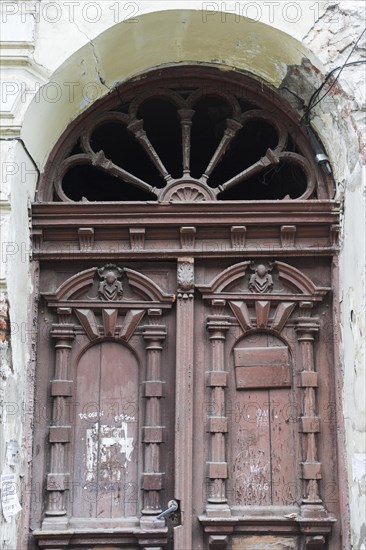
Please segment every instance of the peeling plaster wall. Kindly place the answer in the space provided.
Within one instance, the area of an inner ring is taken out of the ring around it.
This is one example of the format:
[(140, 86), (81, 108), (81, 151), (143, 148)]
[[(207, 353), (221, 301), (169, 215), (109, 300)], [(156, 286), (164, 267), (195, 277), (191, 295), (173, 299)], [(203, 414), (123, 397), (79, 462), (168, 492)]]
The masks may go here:
[[(247, 70), (270, 83), (303, 115), (302, 103), (296, 96), (307, 101), (328, 72), (344, 62), (365, 25), (365, 7), (362, 1), (265, 2), (127, 1), (78, 2), (72, 9), (72, 2), (18, 1), (1, 3), (2, 41), (0, 48), (2, 71), (1, 135), (3, 139), (1, 160), (2, 184), (0, 199), (3, 213), (1, 274), (0, 285), (2, 304), (9, 303), (11, 342), (1, 342), (0, 410), (3, 414), (0, 426), (0, 457), (2, 472), (15, 474), (18, 481), (17, 491), (23, 506), (23, 512), (6, 524), (1, 516), (0, 550), (26, 549), (29, 480), (31, 449), (31, 418), (34, 354), (31, 322), (33, 303), (24, 297), (32, 294), (29, 254), (28, 204), (34, 197), (37, 171), (23, 145), (18, 139), (22, 134), (26, 147), (40, 168), (54, 143), (70, 121), (102, 95), (106, 95), (115, 84), (158, 64), (177, 62), (207, 62), (220, 67)], [(314, 109), (312, 123), (325, 146), (333, 167), (338, 196), (343, 203), (340, 267), (340, 326), (335, 327), (335, 336), (341, 341), (339, 363), (335, 365), (337, 383), (343, 402), (343, 415), (337, 419), (340, 429), (339, 453), (345, 451), (349, 492), (350, 541), (344, 540), (344, 549), (365, 550), (366, 473), (365, 468), (365, 324), (366, 299), (365, 282), (366, 247), (365, 108), (365, 66), (347, 67), (328, 96)], [(18, 463), (12, 466), (6, 462), (6, 443), (16, 441), (20, 451)], [(365, 35), (350, 59), (365, 59)], [(344, 532), (346, 537), (348, 510), (345, 509)], [(95, 84), (86, 90), (75, 83)], [(62, 85), (63, 95), (58, 97), (58, 88), (53, 83)], [(170, 10), (183, 9), (177, 18)], [(345, 447), (341, 431), (345, 425)]]
[[(0, 345), (1, 352), (0, 383), (0, 461), (2, 474), (15, 474), (15, 486), (11, 488), (16, 492), (23, 508), (22, 514), (27, 514), (27, 491), (30, 471), (28, 466), (31, 462), (32, 453), (30, 428), (32, 419), (31, 413), (32, 401), (31, 390), (33, 386), (32, 365), (32, 342), (34, 338), (34, 329), (29, 321), (27, 297), (32, 293), (32, 283), (29, 272), (30, 243), (28, 217), (28, 206), (33, 195), (37, 179), (34, 166), (20, 142), (14, 140), (2, 143), (2, 169), (5, 161), (11, 169), (11, 175), (3, 171), (2, 194), (3, 204), (8, 206), (8, 212), (4, 214), (1, 236), (1, 272), (4, 297), (9, 305), (7, 321), (10, 333), (10, 343), (7, 337)], [(2, 516), (0, 521), (1, 529), (0, 548), (14, 550), (20, 548), (17, 541), (23, 517), (19, 514), (6, 523)], [(13, 461), (10, 456), (10, 449), (15, 446), (18, 451)]]
[[(343, 373), (343, 410), (345, 425), (347, 472), (349, 487), (350, 524), (352, 548), (356, 550), (364, 550), (366, 546), (366, 524), (365, 520), (366, 498), (366, 402), (365, 394), (366, 382), (366, 240), (366, 177), (365, 167), (366, 151), (365, 112), (366, 108), (365, 65), (346, 67), (340, 80), (341, 87), (336, 102), (325, 98), (326, 106), (322, 103), (314, 122), (334, 161), (333, 165), (338, 188), (338, 195), (343, 198), (342, 246), (340, 260), (340, 294), (341, 326), (335, 329), (340, 331), (341, 351), (340, 364), (335, 366)], [(361, 10), (358, 2), (352, 1), (332, 2), (304, 39), (305, 44), (312, 47), (322, 61), (330, 70), (342, 64), (350, 52), (352, 46), (365, 28), (365, 5)], [(366, 59), (366, 34), (364, 34), (355, 53), (349, 60)], [(334, 139), (338, 132), (340, 139)]]

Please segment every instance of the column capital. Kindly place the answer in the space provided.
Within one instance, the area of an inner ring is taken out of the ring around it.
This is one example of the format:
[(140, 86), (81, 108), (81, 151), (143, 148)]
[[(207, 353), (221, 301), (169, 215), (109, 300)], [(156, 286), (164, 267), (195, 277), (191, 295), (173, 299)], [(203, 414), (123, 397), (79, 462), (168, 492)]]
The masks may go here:
[(295, 331), (301, 336), (306, 334), (307, 333), (310, 335), (316, 334), (319, 330), (319, 319), (317, 318), (313, 318), (299, 317), (295, 322)]
[(150, 341), (161, 341), (165, 340), (166, 336), (166, 326), (164, 325), (150, 325), (143, 327), (143, 336), (145, 340)]
[(51, 334), (51, 338), (55, 340), (74, 340), (75, 337), (74, 326), (73, 324), (53, 324), (52, 327)]
[[(211, 333), (218, 333), (216, 337), (218, 338), (225, 337), (225, 332), (230, 329), (231, 325), (229, 316), (221, 315), (223, 316), (211, 316), (207, 317), (207, 330)], [(210, 334), (210, 339), (215, 338), (215, 334)]]

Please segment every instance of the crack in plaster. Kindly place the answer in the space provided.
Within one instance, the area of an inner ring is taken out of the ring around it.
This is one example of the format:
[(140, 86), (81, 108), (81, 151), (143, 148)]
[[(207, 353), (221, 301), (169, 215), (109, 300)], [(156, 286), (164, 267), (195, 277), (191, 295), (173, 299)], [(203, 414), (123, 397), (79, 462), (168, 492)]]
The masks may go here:
[(39, 75), (46, 81), (47, 77), (51, 75), (51, 70), (37, 60), (36, 61), (34, 46), (36, 43), (39, 36), (39, 22), (36, 17), (36, 13), (40, 12), (40, 8), (35, 7), (41, 5), (41, 0), (37, 0), (34, 4), (35, 10), (33, 11), (27, 12), (32, 17), (34, 21), (33, 44), (33, 51), (29, 52), (29, 57), (32, 63), (32, 67), (36, 68)]
[(92, 53), (94, 58), (95, 64), (95, 69), (99, 82), (104, 86), (110, 91), (112, 91), (112, 87), (108, 86), (104, 78), (101, 74), (99, 67), (100, 63), (100, 61), (97, 54), (96, 47), (96, 46), (93, 40), (88, 36), (86, 32), (81, 29), (75, 19), (74, 19), (73, 23), (79, 32), (84, 36), (85, 36), (88, 42), (92, 49)]

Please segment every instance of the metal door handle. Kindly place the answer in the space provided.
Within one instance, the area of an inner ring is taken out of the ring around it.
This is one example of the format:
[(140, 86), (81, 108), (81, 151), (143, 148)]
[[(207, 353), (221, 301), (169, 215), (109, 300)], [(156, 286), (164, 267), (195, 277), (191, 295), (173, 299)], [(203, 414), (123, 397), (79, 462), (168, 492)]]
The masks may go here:
[(159, 514), (159, 515), (155, 518), (159, 520), (164, 518), (166, 517), (177, 510), (178, 508), (178, 503), (174, 500), (170, 500), (168, 503), (168, 508)]

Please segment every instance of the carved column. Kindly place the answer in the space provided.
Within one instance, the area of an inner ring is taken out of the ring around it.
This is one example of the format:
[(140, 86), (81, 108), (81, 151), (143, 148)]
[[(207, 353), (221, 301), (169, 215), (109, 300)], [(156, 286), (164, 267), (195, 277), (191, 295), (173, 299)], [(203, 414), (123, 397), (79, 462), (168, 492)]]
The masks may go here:
[(177, 275), (178, 288), (177, 297), (177, 327), (176, 350), (176, 420), (175, 433), (176, 437), (175, 444), (175, 497), (180, 503), (182, 524), (174, 529), (174, 550), (186, 550), (192, 547), (192, 462), (193, 444), (192, 440), (193, 430), (193, 348), (194, 334), (194, 258), (178, 258)]
[(161, 512), (160, 493), (163, 485), (160, 458), (160, 446), (164, 439), (164, 428), (161, 424), (161, 399), (164, 394), (164, 383), (161, 379), (161, 354), (166, 334), (166, 327), (157, 323), (162, 315), (162, 309), (150, 309), (148, 313), (150, 320), (150, 325), (144, 328), (143, 335), (146, 343), (147, 357), (147, 366), (146, 379), (144, 383), (144, 396), (146, 400), (145, 417), (145, 424), (143, 428), (144, 458), (144, 470), (142, 483), (144, 503), (141, 522), (145, 527), (156, 519), (150, 516), (155, 516)]
[(300, 429), (303, 434), (304, 448), (304, 460), (301, 464), (302, 473), (302, 477), (304, 481), (304, 495), (302, 503), (302, 516), (307, 517), (314, 517), (326, 515), (319, 493), (318, 483), (321, 478), (321, 464), (318, 460), (318, 456), (316, 435), (320, 430), (320, 420), (317, 414), (316, 389), (318, 386), (318, 374), (316, 371), (314, 361), (314, 338), (319, 329), (318, 319), (310, 317), (311, 313), (312, 304), (307, 302), (302, 302), (300, 305), (300, 311), (304, 316), (298, 318), (296, 329), (301, 350), (302, 365), (303, 369), (300, 373), (300, 385), (303, 389), (303, 414), (300, 420), (301, 424)]
[(230, 516), (230, 509), (227, 503), (226, 490), (226, 481), (228, 474), (228, 466), (226, 460), (226, 445), (225, 436), (228, 426), (228, 422), (225, 412), (225, 389), (227, 385), (227, 373), (225, 367), (225, 359), (224, 355), (225, 347), (226, 332), (229, 328), (228, 317), (224, 315), (226, 300), (214, 299), (212, 303), (213, 316), (208, 318), (207, 327), (211, 344), (211, 369), (207, 374), (207, 385), (210, 389), (210, 410), (207, 419), (207, 430), (210, 434), (210, 457), (207, 463), (207, 476), (209, 480), (208, 484), (207, 511), (207, 516)]
[(66, 445), (70, 442), (71, 430), (69, 423), (66, 399), (72, 395), (72, 381), (68, 379), (68, 368), (70, 351), (74, 337), (74, 328), (70, 321), (72, 311), (71, 308), (57, 308), (60, 323), (53, 325), (51, 335), (55, 342), (55, 350), (56, 354), (54, 378), (51, 382), (51, 395), (53, 399), (52, 410), (52, 424), (49, 431), (49, 442), (51, 447), (50, 470), (47, 476), (47, 490), (48, 494), (47, 501), (46, 518), (43, 524), (44, 529), (48, 523), (54, 527), (54, 523), (61, 524), (66, 523), (66, 513), (65, 492), (68, 488), (69, 480), (68, 466), (65, 462), (66, 456)]

